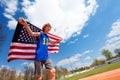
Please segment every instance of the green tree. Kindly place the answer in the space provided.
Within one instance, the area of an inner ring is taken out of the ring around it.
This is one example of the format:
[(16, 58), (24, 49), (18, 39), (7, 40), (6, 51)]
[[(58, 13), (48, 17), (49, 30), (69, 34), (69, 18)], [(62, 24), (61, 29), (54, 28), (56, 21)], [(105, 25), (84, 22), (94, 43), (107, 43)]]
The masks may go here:
[(116, 49), (113, 51), (117, 54), (116, 57), (120, 57), (120, 49)]
[(113, 55), (112, 54), (109, 50), (104, 50), (106, 49), (102, 50), (102, 55), (105, 56), (106, 60), (108, 60), (112, 59)]
[(91, 64), (92, 68), (93, 66), (97, 66), (102, 64), (106, 61), (105, 60), (101, 60), (95, 59), (93, 63)]

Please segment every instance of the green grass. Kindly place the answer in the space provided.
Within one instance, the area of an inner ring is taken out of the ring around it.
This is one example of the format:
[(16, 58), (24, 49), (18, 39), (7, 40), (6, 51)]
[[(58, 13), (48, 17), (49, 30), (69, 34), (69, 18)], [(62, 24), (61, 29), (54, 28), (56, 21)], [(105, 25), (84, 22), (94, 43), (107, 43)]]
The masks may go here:
[(88, 72), (82, 73), (68, 78), (64, 78), (63, 80), (77, 80), (81, 78), (82, 78), (93, 75), (104, 72), (109, 71), (115, 69), (120, 68), (120, 62), (115, 62), (117, 63), (113, 63), (99, 68), (94, 69)]

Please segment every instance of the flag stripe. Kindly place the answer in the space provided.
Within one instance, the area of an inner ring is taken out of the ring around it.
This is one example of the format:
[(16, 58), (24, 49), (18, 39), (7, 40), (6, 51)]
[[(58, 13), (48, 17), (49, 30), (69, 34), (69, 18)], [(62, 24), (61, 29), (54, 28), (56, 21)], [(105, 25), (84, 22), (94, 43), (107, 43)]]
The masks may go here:
[(25, 59), (29, 58), (34, 59), (35, 57), (35, 55), (30, 56), (32, 55), (28, 56), (29, 55), (11, 55), (7, 58), (15, 57), (13, 58), (27, 58)]
[(49, 49), (47, 50), (51, 51), (55, 50), (54, 51), (59, 49)]
[(34, 60), (35, 59), (35, 55), (31, 56), (30, 54), (30, 56), (18, 55), (20, 56), (12, 55), (8, 57), (8, 62), (12, 61), (13, 60)]
[(50, 51), (48, 51), (48, 54), (51, 54), (58, 53), (58, 50), (54, 51), (56, 50), (52, 51), (54, 50)]
[(10, 49), (24, 49), (22, 50), (27, 49), (36, 49), (36, 47), (28, 47), (16, 46), (11, 46)]
[(54, 35), (50, 33), (47, 34), (51, 37), (55, 37), (59, 39), (61, 38), (61, 37)]
[(14, 54), (15, 55), (29, 55), (27, 56), (31, 55), (35, 55), (35, 51), (34, 53), (30, 52), (32, 53), (26, 53), (26, 54), (23, 52), (16, 52), (18, 53), (14, 52), (10, 52), (9, 55), (9, 56)]
[(30, 50), (29, 48), (29, 50), (17, 49), (11, 49), (9, 53), (14, 52), (21, 52), (28, 53), (35, 52), (35, 50)]
[(34, 60), (36, 58), (24, 58), (18, 57), (14, 56), (16, 57), (10, 57), (8, 58), (8, 62), (12, 61), (13, 60)]
[(11, 46), (16, 46), (17, 45), (23, 47), (36, 47), (36, 45), (34, 44), (28, 44), (15, 42), (13, 42), (12, 41)]
[(59, 49), (59, 47), (48, 47), (48, 50), (53, 49)]

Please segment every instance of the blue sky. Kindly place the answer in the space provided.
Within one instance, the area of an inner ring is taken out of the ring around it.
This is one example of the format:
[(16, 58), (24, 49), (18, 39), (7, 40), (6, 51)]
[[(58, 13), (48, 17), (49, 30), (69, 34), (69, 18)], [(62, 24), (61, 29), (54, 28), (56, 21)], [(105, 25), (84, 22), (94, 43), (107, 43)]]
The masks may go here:
[(63, 42), (61, 43), (59, 53), (55, 54), (49, 55), (52, 60), (54, 65), (57, 66), (62, 66), (67, 68), (70, 69), (81, 68), (79, 67), (90, 65), (93, 61), (95, 59), (103, 59), (105, 58), (101, 54), (102, 49), (107, 49), (111, 51), (113, 55), (115, 55), (114, 50), (115, 49), (120, 48), (120, 5), (119, 7), (120, 1), (108, 0), (100, 1), (102, 0), (22, 0), (9, 0), (9, 2), (5, 0), (1, 0), (0, 3), (0, 23), (5, 27), (4, 32), (7, 36), (2, 46), (0, 46), (1, 50), (0, 55), (0, 67), (4, 67), (19, 69), (17, 70), (23, 69), (25, 64), (27, 64), (31, 66), (33, 66), (33, 61), (21, 60), (12, 61), (8, 63), (7, 60), (9, 49), (10, 44), (12, 39), (17, 21), (19, 17), (23, 17), (28, 21), (37, 26), (41, 28), (43, 24), (47, 23), (47, 22), (51, 23), (52, 27), (51, 33), (55, 34), (63, 38)]

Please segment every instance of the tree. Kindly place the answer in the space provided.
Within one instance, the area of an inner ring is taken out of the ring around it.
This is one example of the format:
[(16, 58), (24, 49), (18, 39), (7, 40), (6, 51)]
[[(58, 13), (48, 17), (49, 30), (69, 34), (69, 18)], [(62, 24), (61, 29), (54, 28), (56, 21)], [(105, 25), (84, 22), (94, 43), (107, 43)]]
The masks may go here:
[(61, 79), (59, 78), (65, 77), (65, 75), (69, 74), (69, 70), (68, 72), (67, 68), (65, 68), (61, 66), (62, 67), (57, 68), (59, 67), (55, 67), (56, 71), (56, 79)]
[(105, 56), (106, 60), (108, 60), (112, 59), (113, 55), (112, 54), (109, 50), (104, 50), (106, 49), (102, 50), (102, 55)]
[(10, 80), (16, 80), (16, 71), (17, 70), (13, 69), (9, 71), (9, 77), (8, 75), (9, 79)]
[(3, 80), (9, 80), (9, 76), (8, 78), (10, 70), (8, 68), (4, 67), (0, 70), (0, 79)]
[(114, 52), (117, 53), (116, 57), (120, 57), (120, 49), (115, 49)]
[(34, 70), (32, 66), (26, 65), (24, 67), (24, 80), (33, 80), (34, 79), (33, 74), (34, 76)]
[(97, 66), (102, 64), (106, 62), (103, 60), (101, 60), (95, 59), (91, 66), (94, 67), (92, 66)]

